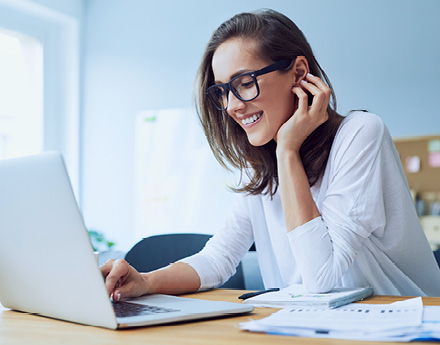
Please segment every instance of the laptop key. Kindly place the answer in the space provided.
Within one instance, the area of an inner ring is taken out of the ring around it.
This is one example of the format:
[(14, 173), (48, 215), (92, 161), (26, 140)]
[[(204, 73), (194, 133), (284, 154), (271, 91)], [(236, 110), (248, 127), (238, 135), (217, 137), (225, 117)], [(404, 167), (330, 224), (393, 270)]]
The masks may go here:
[(112, 303), (117, 317), (130, 317), (135, 316), (148, 315), (160, 313), (175, 312), (180, 311), (176, 309), (146, 305), (127, 302), (117, 302), (113, 301)]

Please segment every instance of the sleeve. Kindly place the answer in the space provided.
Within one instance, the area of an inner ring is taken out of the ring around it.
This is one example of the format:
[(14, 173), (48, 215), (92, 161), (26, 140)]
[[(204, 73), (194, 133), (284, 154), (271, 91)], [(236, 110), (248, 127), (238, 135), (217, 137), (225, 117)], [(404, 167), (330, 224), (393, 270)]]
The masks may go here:
[(247, 209), (246, 196), (239, 194), (236, 198), (229, 215), (224, 225), (207, 243), (203, 250), (192, 256), (179, 260), (188, 264), (194, 268), (198, 274), (201, 280), (201, 285), (199, 290), (206, 290), (223, 284), (236, 272), (236, 268), (239, 264), (241, 259), (249, 249), (254, 240), (251, 222), (249, 218)]
[(377, 116), (369, 114), (359, 116), (345, 124), (336, 138), (329, 159), (327, 170), (325, 174), (327, 189), (322, 199), (317, 203), (321, 213), (321, 217), (316, 218), (289, 233), (289, 240), (294, 254), (300, 268), (304, 286), (310, 291), (317, 292), (328, 291), (340, 283), (341, 279), (351, 265), (364, 242), (375, 231), (383, 231), (385, 224), (385, 210), (381, 175), (383, 164), (381, 160), (380, 153), (384, 136), (388, 133), (383, 123)]

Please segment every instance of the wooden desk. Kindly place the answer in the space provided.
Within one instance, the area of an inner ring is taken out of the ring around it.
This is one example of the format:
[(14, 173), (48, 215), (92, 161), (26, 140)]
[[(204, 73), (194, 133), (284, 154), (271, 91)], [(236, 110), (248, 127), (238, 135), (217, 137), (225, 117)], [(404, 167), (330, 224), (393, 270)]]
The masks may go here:
[[(42, 345), (97, 344), (104, 345), (108, 344), (117, 345), (140, 344), (162, 344), (221, 345), (246, 344), (253, 345), (266, 344), (368, 344), (368, 342), (347, 341), (335, 339), (315, 339), (250, 333), (239, 329), (239, 324), (252, 318), (257, 319), (267, 317), (277, 309), (257, 308), (252, 314), (201, 321), (114, 331), (95, 327), (86, 326), (8, 310), (0, 306), (0, 344), (9, 345), (27, 344)], [(212, 300), (238, 301), (237, 298), (243, 291), (219, 289), (211, 291), (190, 295), (188, 297)], [(363, 302), (368, 303), (389, 303), (407, 298), (392, 296), (374, 296)], [(428, 297), (422, 299), (425, 305), (440, 305), (440, 298)], [(393, 344), (388, 342), (376, 344)]]

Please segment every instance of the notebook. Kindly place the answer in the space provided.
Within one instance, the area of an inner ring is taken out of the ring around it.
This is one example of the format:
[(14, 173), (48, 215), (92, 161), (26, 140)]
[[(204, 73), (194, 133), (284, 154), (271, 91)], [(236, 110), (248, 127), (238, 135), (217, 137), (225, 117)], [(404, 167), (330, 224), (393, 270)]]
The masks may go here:
[(297, 306), (334, 308), (357, 301), (362, 300), (374, 294), (372, 287), (339, 288), (335, 288), (326, 293), (310, 293), (305, 290), (302, 284), (293, 284), (279, 291), (269, 292), (244, 300), (244, 304), (251, 304), (255, 306), (266, 307), (277, 307), (281, 308)]
[(130, 304), (120, 304), (116, 306), (125, 310), (130, 307), (141, 309), (143, 316), (131, 311), (125, 316), (116, 316), (114, 308), (105, 288), (104, 281), (95, 258), (88, 234), (74, 196), (62, 157), (59, 153), (49, 152), (32, 156), (4, 160), (0, 160), (0, 302), (4, 307), (77, 323), (114, 329), (209, 318), (214, 316), (239, 314), (252, 311), (254, 307), (239, 303), (193, 299), (162, 295), (152, 295), (129, 300)]

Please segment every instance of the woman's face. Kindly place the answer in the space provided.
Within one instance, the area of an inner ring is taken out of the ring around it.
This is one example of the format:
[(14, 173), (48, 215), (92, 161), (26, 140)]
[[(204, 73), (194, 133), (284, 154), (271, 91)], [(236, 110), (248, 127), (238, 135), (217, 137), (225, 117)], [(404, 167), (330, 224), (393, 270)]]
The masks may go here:
[[(295, 83), (293, 72), (286, 72), (274, 71), (257, 77), (260, 93), (256, 99), (246, 102), (239, 100), (233, 93), (229, 91), (227, 112), (245, 131), (252, 146), (260, 146), (265, 144), (276, 137), (279, 128), (293, 115), (295, 108), (295, 98), (292, 93), (292, 89)], [(240, 74), (261, 69), (272, 63), (259, 58), (255, 52), (253, 41), (246, 42), (240, 39), (231, 39), (220, 45), (213, 55), (212, 68), (214, 73), (215, 83), (227, 83), (234, 77)]]

